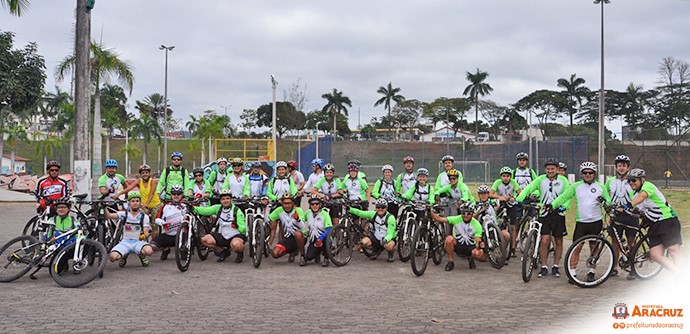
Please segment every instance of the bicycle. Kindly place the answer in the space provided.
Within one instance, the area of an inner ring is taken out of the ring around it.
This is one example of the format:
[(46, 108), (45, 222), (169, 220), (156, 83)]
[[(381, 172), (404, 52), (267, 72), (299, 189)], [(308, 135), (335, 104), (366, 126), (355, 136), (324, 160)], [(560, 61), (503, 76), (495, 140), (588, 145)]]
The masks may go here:
[[(54, 201), (55, 200), (46, 199), (46, 208), (39, 212), (28, 221), (25, 225), (22, 231), (22, 235), (31, 235), (38, 238), (39, 229), (39, 225), (47, 223), (47, 222), (51, 215), (51, 207)], [(87, 194), (82, 194), (78, 195), (74, 195), (70, 198), (77, 201), (75, 203), (77, 215), (81, 218), (85, 218), (79, 207), (80, 201), (87, 197)]]
[[(575, 273), (574, 277), (569, 270), (565, 271), (569, 281), (583, 288), (589, 288), (601, 285), (610, 277), (615, 265), (616, 251), (612, 246), (612, 242), (618, 245), (621, 250), (618, 265), (623, 269), (642, 279), (648, 279), (657, 275), (662, 269), (661, 264), (651, 261), (649, 254), (649, 238), (646, 233), (649, 225), (643, 222), (640, 228), (625, 225), (613, 219), (619, 210), (639, 219), (639, 216), (628, 210), (610, 206), (605, 208), (606, 216), (602, 230), (598, 235), (586, 235), (574, 241), (565, 254), (565, 261), (571, 269), (574, 265)], [(636, 230), (634, 243), (630, 246), (623, 242), (613, 225), (623, 226)]]
[(515, 226), (516, 232), (516, 249), (524, 254), (524, 245), (529, 229), (529, 222), (536, 216), (533, 214), (539, 210), (539, 206), (537, 201), (535, 197), (529, 196), (527, 202), (521, 204), (522, 216)]
[[(414, 201), (414, 210), (421, 214), (417, 218), (417, 227), (415, 231), (410, 245), (411, 263), (412, 270), (418, 277), (424, 274), (430, 257), (435, 265), (439, 265), (445, 252), (445, 234), (441, 224), (431, 219), (429, 214), (432, 207), (425, 201)], [(438, 211), (439, 207), (433, 208)]]
[[(361, 219), (349, 212), (347, 207), (354, 206), (358, 206), (362, 201), (351, 201), (347, 200), (342, 206), (345, 212), (339, 223), (331, 228), (327, 238), (326, 251), (329, 258), (333, 264), (339, 267), (347, 264), (351, 260), (353, 252), (356, 246), (361, 247), (361, 239), (369, 234), (373, 230), (373, 225), (370, 221), (366, 221), (359, 223), (355, 223)], [(373, 251), (365, 248), (361, 248), (364, 254), (368, 257), (373, 256)]]
[(482, 225), (482, 240), (485, 246), (484, 250), (488, 257), (489, 261), (494, 268), (500, 269), (504, 266), (508, 253), (508, 245), (504, 237), (493, 216), (487, 214), (485, 209), (479, 212), (480, 213), (478, 218)]
[(401, 262), (406, 262), (410, 260), (410, 246), (417, 224), (417, 214), (414, 210), (414, 205), (407, 201), (407, 204), (403, 210), (401, 215), (398, 220), (397, 229), (398, 233), (397, 238), (397, 249), (399, 258)]
[[(270, 235), (270, 226), (265, 222), (263, 212), (264, 206), (260, 198), (255, 197), (247, 201), (236, 201), (236, 204), (246, 204), (245, 217), (247, 227), (249, 246), (249, 254), (252, 259), (254, 267), (258, 269), (261, 264), (263, 257), (268, 256), (267, 239)], [(267, 228), (269, 231), (268, 235), (266, 232)]]
[(77, 219), (76, 227), (57, 235), (54, 242), (43, 241), (50, 238), (46, 233), (45, 229), (49, 224), (41, 226), (38, 231), (41, 240), (31, 235), (24, 235), (14, 238), (0, 248), (0, 282), (11, 282), (23, 276), (33, 268), (37, 268), (30, 275), (30, 279), (36, 279), (35, 274), (49, 262), (50, 274), (54, 281), (61, 286), (69, 288), (74, 288), (82, 286), (101, 276), (107, 262), (107, 252), (104, 246), (96, 240), (88, 239), (88, 226), (81, 224)]
[[(529, 225), (524, 242), (523, 255), (521, 259), (522, 268), (521, 272), (523, 281), (527, 283), (530, 281), (533, 271), (538, 266), (539, 260), (539, 252), (541, 240), (541, 232), (542, 224), (538, 220), (538, 215), (536, 215), (529, 220)], [(542, 211), (538, 206), (526, 205), (529, 207), (533, 207), (537, 210)]]
[(200, 234), (198, 229), (200, 220), (197, 215), (193, 213), (194, 206), (208, 201), (208, 198), (201, 198), (194, 200), (188, 200), (185, 207), (186, 212), (181, 223), (175, 238), (175, 257), (177, 266), (180, 271), (183, 272), (187, 271), (191, 262), (191, 257), (195, 247), (197, 250), (198, 256), (202, 261), (206, 259), (210, 250), (206, 247), (202, 245), (200, 238)]

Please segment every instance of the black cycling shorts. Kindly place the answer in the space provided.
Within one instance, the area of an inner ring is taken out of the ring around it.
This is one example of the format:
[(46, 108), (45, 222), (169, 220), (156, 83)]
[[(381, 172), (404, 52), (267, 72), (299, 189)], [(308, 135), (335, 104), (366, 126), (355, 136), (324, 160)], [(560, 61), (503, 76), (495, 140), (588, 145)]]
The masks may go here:
[(599, 235), (602, 229), (603, 224), (602, 220), (598, 220), (598, 221), (590, 223), (586, 223), (576, 222), (575, 229), (573, 235), (573, 241), (577, 240), (582, 237), (586, 235)]
[(476, 246), (474, 245), (468, 245), (462, 244), (458, 241), (454, 247), (454, 251), (457, 255), (461, 255), (466, 256), (468, 257), (472, 255), (472, 250), (476, 248)]
[(557, 211), (552, 211), (545, 216), (538, 219), (539, 222), (542, 223), (541, 235), (551, 235), (557, 238), (561, 238), (567, 235), (567, 232), (565, 222), (565, 217), (560, 215)]
[(627, 226), (638, 228), (640, 227), (640, 223), (639, 219), (635, 217), (624, 212), (620, 212), (615, 215), (613, 221), (622, 223), (624, 225), (616, 224), (611, 224), (616, 231), (617, 234), (621, 237), (623, 237), (623, 230), (630, 231), (636, 231), (635, 229), (627, 228)]
[(275, 247), (284, 249), (286, 253), (290, 254), (298, 251), (298, 246), (297, 241), (294, 235), (292, 235), (288, 237), (283, 237), (276, 245)]
[(325, 206), (328, 208), (330, 218), (332, 219), (335, 218), (340, 218), (341, 213), (342, 209), (341, 205), (336, 202), (335, 202)]
[(650, 248), (658, 245), (662, 245), (667, 248), (676, 245), (682, 245), (682, 239), (680, 231), (680, 223), (677, 217), (669, 218), (656, 222), (651, 223), (648, 232)]
[(165, 234), (160, 234), (151, 240), (151, 244), (159, 248), (174, 247), (175, 247), (176, 243), (176, 236), (172, 236)]
[(245, 243), (247, 241), (247, 237), (245, 235), (239, 234), (236, 235), (229, 239), (225, 239), (222, 235), (223, 234), (215, 232), (210, 235), (214, 238), (216, 246), (221, 247), (230, 248), (231, 243), (233, 239), (238, 238), (242, 239)]

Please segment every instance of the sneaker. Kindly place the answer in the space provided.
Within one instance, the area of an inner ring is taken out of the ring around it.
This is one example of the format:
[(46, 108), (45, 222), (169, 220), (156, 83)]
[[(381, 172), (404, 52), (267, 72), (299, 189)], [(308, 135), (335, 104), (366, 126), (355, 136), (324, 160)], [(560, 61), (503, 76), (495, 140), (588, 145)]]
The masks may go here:
[(317, 255), (315, 259), (314, 258), (314, 262), (317, 264), (320, 264), (321, 262), (321, 256), (319, 255)]
[(472, 269), (476, 269), (476, 264), (474, 258), (470, 256), (469, 258), (468, 256), (469, 268)]
[(290, 253), (292, 254), (289, 254), (288, 262), (290, 263), (294, 262), (296, 255), (295, 253)]
[(163, 261), (167, 259), (171, 251), (170, 248), (164, 248), (162, 251), (160, 258), (161, 261)]
[(637, 277), (631, 272), (630, 271), (626, 277), (627, 280), (635, 280)]
[(126, 266), (128, 254), (121, 257), (118, 263), (119, 267), (122, 268)]
[(327, 267), (329, 266), (329, 262), (331, 262), (327, 259), (323, 259), (325, 260), (321, 262), (321, 266), (323, 267)]
[(548, 269), (546, 267), (542, 267), (540, 271), (537, 276), (537, 277), (541, 278), (547, 276), (548, 274)]
[(218, 257), (217, 262), (221, 262), (225, 261), (226, 258), (230, 256), (230, 251), (227, 249), (223, 251), (220, 254), (219, 259)]
[(388, 252), (388, 255), (387, 262), (394, 262), (394, 253), (392, 252)]
[(370, 256), (370, 260), (376, 260), (378, 256), (379, 256), (381, 252), (379, 251), (374, 251), (372, 255)]
[(552, 275), (555, 277), (560, 277), (559, 268), (560, 267), (553, 266), (552, 269)]
[(516, 254), (515, 249), (511, 249), (510, 252), (510, 258), (516, 258)]
[(586, 281), (589, 282), (594, 282), (595, 280), (595, 274), (592, 272), (591, 272), (587, 274)]
[(301, 256), (300, 259), (299, 266), (304, 267), (302, 266), (306, 266), (307, 262), (305, 257), (303, 256)]
[(618, 270), (614, 268), (609, 275), (609, 276), (613, 277), (611, 276), (617, 276), (618, 274)]
[(236, 256), (235, 263), (241, 263), (243, 260), (244, 255), (243, 252), (238, 252)]
[(138, 256), (143, 267), (148, 267), (149, 265), (149, 260), (145, 255), (141, 254)]
[(450, 271), (454, 269), (454, 263), (453, 261), (449, 261), (446, 266), (445, 269), (445, 271)]

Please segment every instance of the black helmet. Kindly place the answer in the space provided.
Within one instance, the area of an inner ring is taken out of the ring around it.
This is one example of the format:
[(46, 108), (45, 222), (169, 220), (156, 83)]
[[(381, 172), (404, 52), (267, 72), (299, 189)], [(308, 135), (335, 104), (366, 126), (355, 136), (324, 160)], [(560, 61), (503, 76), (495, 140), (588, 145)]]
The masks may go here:
[(548, 158), (544, 161), (544, 165), (545, 167), (549, 165), (553, 165), (557, 167), (559, 166), (559, 162), (558, 159), (551, 157), (549, 158)]

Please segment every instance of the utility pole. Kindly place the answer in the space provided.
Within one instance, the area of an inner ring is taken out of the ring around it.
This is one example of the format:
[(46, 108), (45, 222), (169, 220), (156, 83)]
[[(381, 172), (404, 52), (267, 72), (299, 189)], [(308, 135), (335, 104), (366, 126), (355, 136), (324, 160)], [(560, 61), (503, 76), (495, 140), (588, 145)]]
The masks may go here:
[[(75, 193), (85, 193), (92, 194), (89, 190), (92, 171), (91, 161), (89, 159), (89, 137), (90, 91), (91, 86), (90, 77), (90, 28), (91, 24), (90, 19), (90, 11), (87, 7), (88, 0), (77, 0), (76, 21), (75, 54), (75, 135), (74, 143), (75, 149), (75, 166), (71, 166), (76, 175)], [(82, 172), (77, 173), (78, 170)]]
[(277, 157), (277, 153), (276, 122), (277, 117), (276, 114), (276, 87), (278, 83), (273, 75), (270, 75), (272, 84), (272, 131), (273, 149), (273, 153), (274, 159), (277, 163), (278, 159)]
[(168, 103), (167, 94), (168, 72), (168, 52), (173, 50), (176, 46), (172, 46), (166, 47), (168, 46), (161, 45), (159, 49), (161, 50), (165, 50), (165, 62), (164, 97), (164, 125), (163, 129), (164, 135), (164, 140), (163, 159), (167, 159), (168, 145), (167, 139), (168, 139), (167, 132), (168, 134)]

